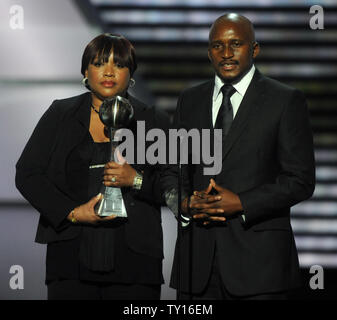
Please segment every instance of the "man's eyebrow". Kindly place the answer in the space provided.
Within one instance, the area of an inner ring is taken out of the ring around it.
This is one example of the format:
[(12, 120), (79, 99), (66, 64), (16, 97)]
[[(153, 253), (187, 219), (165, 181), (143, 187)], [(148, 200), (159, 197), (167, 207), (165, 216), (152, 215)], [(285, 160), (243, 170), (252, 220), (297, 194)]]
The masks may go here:
[(240, 43), (244, 43), (248, 41), (244, 39), (231, 39), (230, 42), (232, 43), (236, 42)]

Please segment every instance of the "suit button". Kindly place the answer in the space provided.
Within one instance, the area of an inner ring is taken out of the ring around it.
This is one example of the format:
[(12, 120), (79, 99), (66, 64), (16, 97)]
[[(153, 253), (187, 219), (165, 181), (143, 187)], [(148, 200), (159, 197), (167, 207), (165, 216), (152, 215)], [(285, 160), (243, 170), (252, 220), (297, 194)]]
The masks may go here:
[(133, 202), (131, 202), (130, 205), (133, 206), (136, 204)]

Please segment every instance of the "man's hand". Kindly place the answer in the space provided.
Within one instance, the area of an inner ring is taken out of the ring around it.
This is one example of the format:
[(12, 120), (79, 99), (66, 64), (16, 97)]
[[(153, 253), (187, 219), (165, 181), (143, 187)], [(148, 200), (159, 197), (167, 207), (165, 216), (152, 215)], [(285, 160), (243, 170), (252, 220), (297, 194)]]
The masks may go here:
[(114, 187), (131, 187), (133, 186), (133, 182), (136, 175), (136, 170), (130, 165), (126, 162), (122, 163), (124, 164), (119, 164), (113, 161), (106, 163), (104, 171), (103, 182), (105, 186)]
[(194, 196), (193, 194), (190, 198), (186, 197), (182, 202), (182, 213), (186, 215), (187, 216), (189, 215), (188, 204), (190, 209), (192, 208), (190, 203), (194, 203), (199, 201), (208, 195), (212, 188), (211, 184), (209, 184), (209, 186), (204, 190), (197, 192), (201, 195), (197, 197), (196, 196), (197, 191), (194, 191)]
[[(210, 186), (207, 188), (208, 192), (202, 191), (201, 192), (195, 191), (193, 196), (191, 198), (190, 207), (192, 210), (192, 215), (194, 219), (199, 220), (206, 220), (203, 225), (206, 225), (210, 222), (218, 221), (222, 222), (226, 221), (226, 217), (230, 216), (235, 213), (242, 210), (242, 205), (240, 200), (238, 196), (229, 190), (217, 185), (215, 181), (212, 178), (210, 181)], [(218, 193), (217, 195), (209, 195), (210, 189), (209, 191), (211, 185), (211, 189), (215, 189)]]

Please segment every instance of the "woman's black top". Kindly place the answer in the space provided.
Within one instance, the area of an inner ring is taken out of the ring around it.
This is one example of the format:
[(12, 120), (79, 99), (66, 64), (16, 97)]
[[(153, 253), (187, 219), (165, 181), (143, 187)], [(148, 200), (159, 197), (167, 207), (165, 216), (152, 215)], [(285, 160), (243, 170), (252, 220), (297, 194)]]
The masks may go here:
[[(46, 283), (58, 279), (73, 279), (89, 281), (119, 283), (159, 284), (163, 283), (162, 270), (162, 260), (157, 258), (140, 254), (133, 251), (128, 247), (125, 238), (125, 218), (119, 218), (99, 226), (81, 225), (81, 232), (79, 236), (71, 240), (49, 243), (47, 247), (46, 268)], [(93, 141), (90, 135), (82, 144), (78, 146), (76, 151), (90, 163), (88, 186), (88, 200), (97, 195), (100, 191), (102, 184), (102, 177), (104, 168), (96, 165), (105, 164), (107, 161), (110, 148), (110, 143), (97, 143)]]

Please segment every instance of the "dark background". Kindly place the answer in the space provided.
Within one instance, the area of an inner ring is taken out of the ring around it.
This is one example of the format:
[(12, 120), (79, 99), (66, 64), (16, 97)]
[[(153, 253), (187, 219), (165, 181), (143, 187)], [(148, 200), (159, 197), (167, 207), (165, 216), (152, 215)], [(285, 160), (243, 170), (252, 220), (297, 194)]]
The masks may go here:
[[(337, 293), (337, 89), (337, 0), (317, 1), (267, 0), (244, 1), (204, 0), (142, 0), (84, 0), (79, 1), (65, 0), (2, 0), (0, 6), (0, 39), (2, 47), (0, 51), (0, 92), (1, 96), (0, 139), (1, 158), (0, 205), (0, 299), (45, 299), (44, 274), (44, 261), (45, 247), (33, 243), (38, 215), (17, 192), (14, 185), (14, 165), (38, 119), (54, 99), (75, 95), (86, 91), (81, 85), (80, 62), (85, 45), (95, 36), (103, 32), (121, 33), (135, 45), (139, 66), (136, 75), (135, 94), (146, 102), (166, 111), (172, 115), (179, 93), (184, 89), (206, 80), (214, 75), (207, 57), (207, 45), (208, 31), (212, 21), (225, 12), (236, 12), (247, 16), (255, 25), (257, 41), (261, 44), (261, 52), (256, 62), (256, 67), (265, 74), (302, 90), (307, 97), (314, 136), (317, 168), (317, 183), (314, 197), (294, 207), (292, 211), (292, 223), (304, 279), (304, 288), (294, 293), (293, 299), (336, 299)], [(165, 250), (164, 273), (167, 284), (170, 271), (175, 235), (175, 225), (171, 213), (163, 209), (163, 224), (165, 236)], [(22, 265), (25, 271), (25, 290), (11, 290), (8, 285), (10, 276), (9, 271), (10, 265)], [(314, 264), (324, 267), (324, 289), (312, 290), (309, 286), (310, 276), (309, 270)], [(313, 15), (309, 13), (311, 5), (320, 5), (324, 10), (324, 30), (311, 30), (309, 22)], [(10, 26), (10, 8), (14, 5), (21, 5), (24, 10), (24, 30), (13, 30)], [(175, 294), (166, 284), (163, 288), (162, 299), (174, 299)]]

